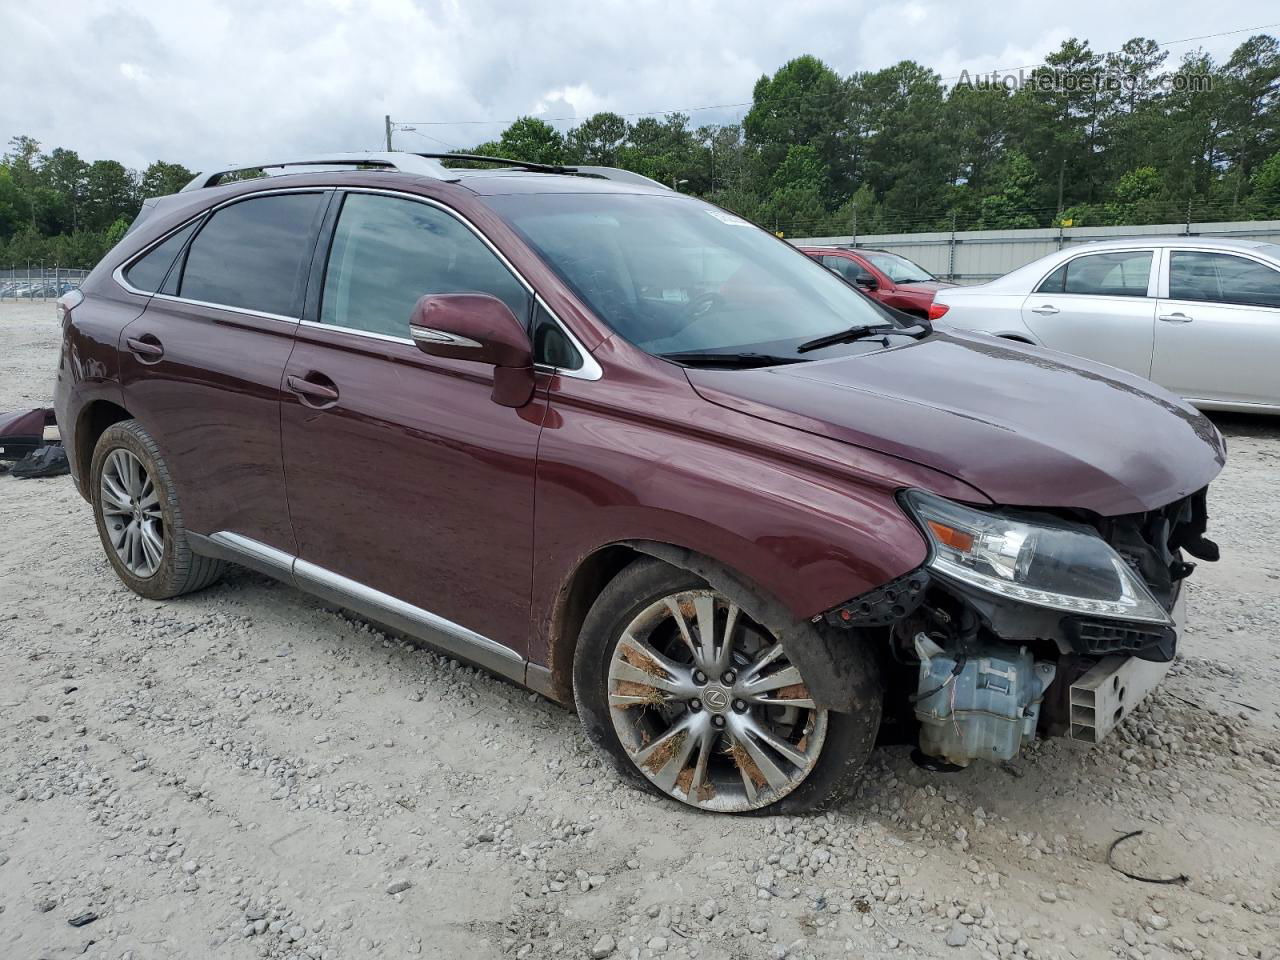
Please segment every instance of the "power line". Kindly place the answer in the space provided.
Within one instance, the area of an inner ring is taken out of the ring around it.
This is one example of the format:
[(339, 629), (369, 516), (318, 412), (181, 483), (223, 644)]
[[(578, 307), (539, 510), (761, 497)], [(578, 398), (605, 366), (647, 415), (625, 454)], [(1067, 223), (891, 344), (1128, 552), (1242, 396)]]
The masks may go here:
[[(754, 100), (734, 103), (707, 105), (664, 110), (652, 110), (615, 114), (624, 118), (654, 116), (668, 116), (679, 113), (687, 114), (701, 111), (733, 109), (754, 106)], [(1241, 28), (1157, 43), (1155, 49), (1162, 49), (1176, 45), (1264, 30), (1280, 26), (1280, 22)], [(522, 118), (508, 119), (398, 122), (394, 126), (400, 128), (402, 123), (406, 126), (457, 126), (511, 124)], [(986, 73), (1012, 73), (1046, 66), (1045, 61), (1039, 63), (1007, 68), (1001, 68)], [(794, 96), (772, 99), (766, 102), (773, 104), (812, 98), (810, 94), (799, 94)], [(564, 117), (536, 118), (548, 123), (579, 121), (584, 118), (576, 116)], [(939, 78), (943, 84), (965, 78), (967, 74)], [(1122, 49), (1099, 52), (1098, 56), (1123, 53)]]

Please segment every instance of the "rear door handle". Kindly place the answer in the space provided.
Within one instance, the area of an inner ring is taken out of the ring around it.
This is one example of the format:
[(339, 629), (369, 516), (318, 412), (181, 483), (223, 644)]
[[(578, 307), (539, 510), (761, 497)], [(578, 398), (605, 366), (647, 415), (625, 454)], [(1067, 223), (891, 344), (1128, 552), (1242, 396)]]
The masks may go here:
[(1061, 311), (1054, 306), (1047, 304), (1037, 308), (1032, 308), (1032, 312), (1041, 315), (1052, 315), (1057, 314)]
[(286, 384), (289, 390), (308, 400), (313, 401), (318, 404), (330, 404), (336, 402), (339, 398), (339, 392), (336, 387), (328, 386), (300, 377), (291, 375), (286, 378)]
[(1181, 312), (1176, 312), (1171, 314), (1161, 315), (1157, 318), (1161, 321), (1171, 323), (1189, 323), (1193, 321), (1193, 318)]
[(154, 336), (147, 334), (139, 338), (130, 337), (126, 339), (126, 344), (129, 350), (142, 361), (154, 362), (163, 357), (164, 351), (163, 346)]

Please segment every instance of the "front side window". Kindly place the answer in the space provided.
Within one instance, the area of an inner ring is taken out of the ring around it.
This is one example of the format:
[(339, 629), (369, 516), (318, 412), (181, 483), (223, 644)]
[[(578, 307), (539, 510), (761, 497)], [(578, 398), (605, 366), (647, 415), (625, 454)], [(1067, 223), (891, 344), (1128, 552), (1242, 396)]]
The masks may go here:
[(757, 352), (809, 359), (815, 354), (795, 354), (800, 343), (861, 324), (878, 325), (893, 322), (865, 297), (808, 256), (737, 216), (689, 197), (576, 192), (572, 194), (513, 194), (486, 198), (486, 203), (503, 217), (596, 315), (624, 338), (649, 353), (661, 355), (688, 352)]
[(326, 269), (320, 312), (321, 323), (390, 336), (408, 338), (410, 313), (421, 296), (443, 293), (485, 293), (505, 302), (522, 324), (528, 322), (529, 294), (511, 272), (469, 228), (442, 210), (414, 200), (359, 193), (346, 196), (336, 227)]
[(195, 228), (194, 223), (173, 234), (127, 268), (124, 275), (129, 284), (138, 290), (152, 293), (159, 291), (180, 251)]
[(835, 270), (838, 274), (851, 282), (861, 281), (866, 282), (874, 278), (861, 264), (847, 258), (827, 255), (822, 258), (823, 265)]
[(285, 316), (296, 316), (302, 267), (311, 254), (314, 222), (324, 196), (321, 192), (254, 197), (217, 210), (191, 242), (178, 293), (183, 298)]
[(1045, 279), (1036, 290), (1041, 293), (1060, 293), (1105, 296), (1147, 296), (1153, 252), (1149, 250), (1093, 254), (1077, 257), (1059, 267)]
[(1170, 251), (1169, 296), (1174, 299), (1220, 302), (1269, 307), (1280, 307), (1280, 271), (1243, 257), (1227, 254), (1192, 251)]

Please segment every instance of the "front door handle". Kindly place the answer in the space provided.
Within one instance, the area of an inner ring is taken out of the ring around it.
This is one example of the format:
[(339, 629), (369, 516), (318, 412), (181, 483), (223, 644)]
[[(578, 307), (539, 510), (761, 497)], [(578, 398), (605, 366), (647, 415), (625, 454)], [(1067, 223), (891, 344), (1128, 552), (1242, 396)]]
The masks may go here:
[(1057, 314), (1061, 311), (1048, 303), (1037, 308), (1032, 308), (1032, 312), (1041, 315), (1052, 315)]
[(1161, 315), (1157, 318), (1161, 321), (1171, 323), (1189, 323), (1193, 321), (1193, 318), (1181, 312), (1176, 312), (1171, 314)]
[(304, 401), (310, 401), (315, 405), (329, 405), (335, 403), (339, 398), (339, 392), (334, 386), (330, 386), (301, 377), (291, 375), (286, 378), (286, 384), (289, 390), (302, 397)]
[(155, 362), (163, 357), (164, 351), (162, 344), (153, 335), (145, 334), (141, 337), (136, 338), (132, 337), (126, 338), (126, 344), (129, 350), (143, 362)]

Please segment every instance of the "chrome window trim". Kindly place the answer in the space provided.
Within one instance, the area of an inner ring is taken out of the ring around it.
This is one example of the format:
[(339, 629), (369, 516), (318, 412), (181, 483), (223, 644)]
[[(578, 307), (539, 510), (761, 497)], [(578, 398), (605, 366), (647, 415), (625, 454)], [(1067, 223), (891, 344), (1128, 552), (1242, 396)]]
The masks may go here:
[(198, 306), (283, 322), (295, 327), (300, 322), (298, 318), (224, 304), (174, 296), (166, 294), (155, 293), (150, 295), (153, 299), (160, 299), (170, 302)]
[(412, 339), (406, 338), (334, 324), (320, 322), (303, 319), (300, 324), (311, 329), (335, 331), (381, 341), (410, 345), (415, 344)]
[(156, 291), (150, 292), (133, 287), (124, 277), (124, 271), (172, 236), (193, 223), (210, 216), (217, 211), (238, 202), (263, 196), (279, 194), (322, 194), (335, 190), (333, 186), (315, 186), (266, 189), (235, 196), (202, 210), (176, 226), (123, 262), (112, 273), (113, 280), (129, 293), (150, 298), (159, 297), (171, 302), (176, 302), (227, 310), (248, 315), (297, 323), (300, 318), (279, 315), (263, 311), (165, 294)]
[[(1028, 296), (1106, 297), (1111, 298), (1153, 298), (1153, 278), (1158, 286), (1158, 246), (1137, 244), (1131, 247), (1101, 250), (1096, 249), (1075, 251), (1057, 262), (1035, 282)], [(1093, 294), (1066, 292), (1041, 292), (1039, 288), (1054, 272), (1076, 260), (1088, 256), (1130, 253), (1148, 252), (1152, 254), (1152, 263), (1149, 269), (1147, 292), (1143, 294)]]
[(353, 186), (327, 185), (325, 186), (263, 189), (236, 196), (202, 210), (175, 227), (120, 264), (112, 273), (113, 280), (125, 290), (136, 295), (211, 308), (320, 328), (331, 329), (389, 342), (414, 344), (412, 339), (270, 313), (165, 294), (140, 290), (128, 283), (123, 274), (125, 270), (171, 236), (198, 220), (236, 202), (273, 194), (322, 193), (338, 190), (346, 192), (393, 196), (426, 204), (454, 218), (474, 234), (499, 260), (552, 319), (577, 352), (582, 361), (580, 368), (567, 369), (545, 364), (535, 364), (535, 369), (561, 376), (590, 381), (602, 379), (603, 370), (591, 354), (535, 288), (498, 248), (466, 217), (435, 199), (399, 190)]
[(543, 308), (569, 340), (581, 359), (581, 366), (573, 369), (561, 368), (546, 364), (535, 364), (535, 368), (556, 373), (558, 375), (589, 381), (597, 381), (603, 377), (603, 370), (593, 356), (560, 319), (539, 293), (534, 292), (535, 302)]
[(1280, 306), (1271, 306), (1259, 304), (1251, 304), (1225, 300), (1195, 300), (1183, 298), (1175, 298), (1170, 295), (1172, 255), (1179, 252), (1213, 254), (1244, 259), (1280, 274), (1280, 263), (1271, 260), (1265, 256), (1238, 250), (1199, 246), (1193, 243), (1187, 244), (1172, 244), (1167, 245), (1160, 284), (1160, 293), (1159, 298), (1180, 303), (1199, 304), (1255, 310), (1280, 311)]
[(536, 368), (563, 376), (592, 381), (602, 379), (603, 370), (568, 327), (527, 279), (495, 245), (469, 220), (459, 212), (435, 199), (399, 190), (358, 186), (333, 188), (349, 193), (359, 193), (392, 196), (422, 203), (437, 209), (456, 220), (473, 233), (497, 258), (517, 280), (526, 291), (543, 308), (565, 335), (582, 359), (582, 366), (571, 370), (537, 363)]

